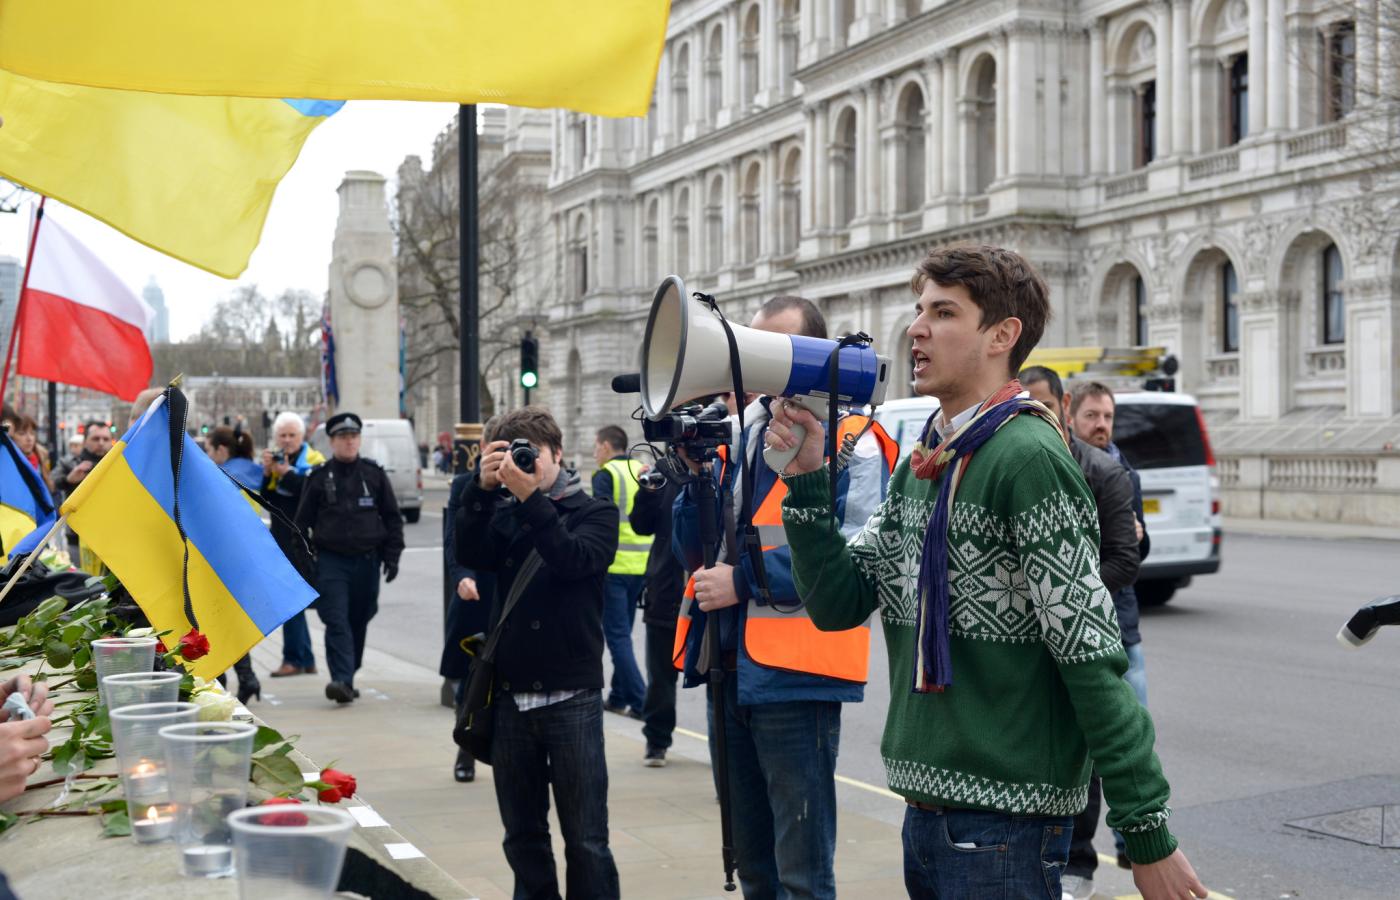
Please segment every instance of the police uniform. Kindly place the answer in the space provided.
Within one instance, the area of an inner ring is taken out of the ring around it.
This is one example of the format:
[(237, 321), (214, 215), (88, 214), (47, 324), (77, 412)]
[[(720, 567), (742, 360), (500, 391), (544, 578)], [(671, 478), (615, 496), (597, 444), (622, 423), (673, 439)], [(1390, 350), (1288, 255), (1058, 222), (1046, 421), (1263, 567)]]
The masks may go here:
[[(368, 622), (376, 614), (381, 563), (388, 582), (395, 578), (404, 544), (403, 523), (392, 487), (383, 469), (372, 460), (360, 456), (348, 463), (332, 458), (307, 475), (295, 523), (310, 534), (317, 551), (316, 608), (326, 630), (326, 655), (332, 681), (326, 686), (326, 696), (343, 704), (354, 700), (353, 677), (361, 665)], [(363, 423), (354, 413), (339, 413), (327, 420), (328, 436), (360, 432)]]

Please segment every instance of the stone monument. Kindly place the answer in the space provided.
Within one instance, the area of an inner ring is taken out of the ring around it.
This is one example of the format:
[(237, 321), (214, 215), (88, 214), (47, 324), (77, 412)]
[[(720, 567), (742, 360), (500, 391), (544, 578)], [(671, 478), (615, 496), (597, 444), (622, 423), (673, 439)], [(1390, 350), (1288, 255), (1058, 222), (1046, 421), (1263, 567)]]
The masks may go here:
[(369, 171), (348, 171), (338, 189), (340, 208), (334, 239), (328, 291), (335, 342), (335, 363), (339, 398), (334, 408), (355, 412), (363, 418), (398, 418), (400, 414), (399, 334), (400, 330), (396, 265), (383, 176)]

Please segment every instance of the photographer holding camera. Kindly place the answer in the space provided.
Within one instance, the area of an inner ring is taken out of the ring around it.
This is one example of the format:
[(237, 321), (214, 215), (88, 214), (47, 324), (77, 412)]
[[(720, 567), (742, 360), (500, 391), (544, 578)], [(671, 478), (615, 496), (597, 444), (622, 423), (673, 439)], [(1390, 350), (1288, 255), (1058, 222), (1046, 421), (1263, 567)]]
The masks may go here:
[(517, 577), (529, 577), (513, 608), (492, 610), (493, 628), (501, 631), (495, 655), (494, 724), (491, 753), (494, 785), (505, 834), (503, 849), (515, 876), (515, 896), (558, 897), (559, 893), (547, 818), (551, 783), (565, 845), (567, 897), (619, 897), (618, 874), (608, 843), (607, 778), (602, 726), (604, 580), (618, 546), (618, 509), (609, 501), (584, 494), (577, 472), (562, 467), (562, 434), (551, 414), (541, 407), (528, 406), (503, 415), (483, 453), (479, 478), (467, 485), (455, 524), (456, 561), (476, 571), (496, 573), (496, 598), (511, 597)]
[[(288, 521), (295, 516), (306, 477), (314, 467), (326, 461), (324, 455), (305, 442), (306, 426), (300, 415), (292, 411), (283, 411), (274, 419), (273, 430), (276, 449), (265, 449), (262, 454), (263, 478), (260, 492), (266, 501), (285, 515)], [(304, 612), (298, 612), (282, 625), (283, 641), (281, 667), (269, 674), (274, 678), (303, 674), (316, 674), (315, 658)], [(288, 525), (274, 516), (271, 522), (271, 534), (289, 560), (297, 559), (299, 539)]]
[[(790, 555), (779, 514), (786, 487), (761, 457), (773, 398), (761, 396), (748, 405), (738, 452), (752, 459), (752, 469), (742, 473), (732, 450), (715, 467), (719, 488), (723, 542), (716, 566), (703, 569), (695, 485), (688, 485), (675, 505), (673, 545), (684, 566), (695, 573), (681, 606), (673, 658), (684, 658), (685, 688), (703, 684), (709, 662), (704, 642), (706, 614), (719, 615), (720, 648), (726, 672), (724, 708), (737, 869), (745, 898), (835, 897), (833, 865), (836, 830), (835, 768), (839, 742), (841, 703), (862, 701), (869, 653), (869, 629), (863, 623), (840, 633), (825, 634), (814, 628), (792, 578)], [(855, 528), (879, 506), (899, 449), (877, 424), (858, 440), (849, 465), (840, 473), (838, 507)], [(750, 324), (754, 329), (826, 338), (825, 321), (813, 302), (800, 297), (781, 296), (767, 301)], [(740, 553), (736, 533), (750, 523), (740, 521), (741, 476), (754, 478), (751, 520), (763, 544), (762, 563), (771, 594), (767, 600), (748, 553)], [(840, 420), (838, 439), (862, 434), (867, 418), (849, 414)]]

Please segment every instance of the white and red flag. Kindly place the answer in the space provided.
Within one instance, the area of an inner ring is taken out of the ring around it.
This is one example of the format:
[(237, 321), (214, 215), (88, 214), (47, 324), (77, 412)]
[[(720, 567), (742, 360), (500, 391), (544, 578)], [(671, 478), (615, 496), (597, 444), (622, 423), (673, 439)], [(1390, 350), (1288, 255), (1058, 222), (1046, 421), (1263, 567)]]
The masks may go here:
[(94, 389), (130, 401), (147, 387), (154, 367), (145, 333), (155, 312), (114, 273), (101, 260), (47, 214), (39, 220), (17, 315), (18, 343), (17, 374)]

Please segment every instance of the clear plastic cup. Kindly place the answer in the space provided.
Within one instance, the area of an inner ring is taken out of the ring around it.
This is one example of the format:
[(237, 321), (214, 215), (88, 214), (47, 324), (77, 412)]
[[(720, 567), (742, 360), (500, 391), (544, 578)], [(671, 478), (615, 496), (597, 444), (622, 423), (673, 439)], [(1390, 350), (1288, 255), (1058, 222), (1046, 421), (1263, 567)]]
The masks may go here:
[(253, 724), (234, 722), (197, 722), (163, 726), (159, 732), (164, 746), (171, 796), (175, 807), (174, 835), (180, 847), (182, 873), (191, 876), (222, 877), (234, 873), (232, 835), (226, 820), (229, 814), (245, 807), (249, 783), (252, 745), (257, 729)]
[(110, 715), (114, 748), (127, 802), (134, 840), (141, 843), (151, 843), (172, 839), (174, 832), (174, 807), (170, 792), (164, 747), (158, 731), (164, 725), (197, 722), (199, 707), (192, 703), (163, 702), (119, 707), (111, 710)]
[(228, 822), (233, 834), (239, 895), (242, 900), (262, 900), (272, 897), (294, 900), (320, 900), (332, 897), (337, 887), (354, 819), (345, 811), (329, 807), (287, 804), (243, 809), (228, 815)]
[(96, 639), (91, 642), (91, 648), (101, 705), (111, 708), (107, 701), (103, 679), (111, 675), (138, 672), (151, 672), (153, 668), (157, 638), (150, 636), (140, 637), (117, 637)]
[(126, 706), (159, 703), (173, 703), (179, 700), (179, 686), (183, 676), (182, 672), (169, 671), (165, 672), (136, 672), (105, 676), (102, 682), (109, 710), (114, 710)]

